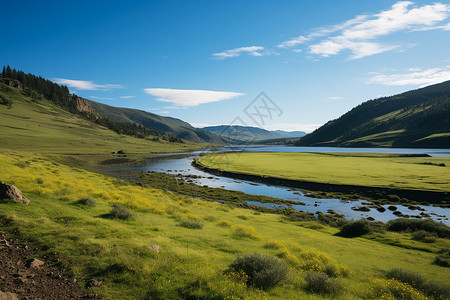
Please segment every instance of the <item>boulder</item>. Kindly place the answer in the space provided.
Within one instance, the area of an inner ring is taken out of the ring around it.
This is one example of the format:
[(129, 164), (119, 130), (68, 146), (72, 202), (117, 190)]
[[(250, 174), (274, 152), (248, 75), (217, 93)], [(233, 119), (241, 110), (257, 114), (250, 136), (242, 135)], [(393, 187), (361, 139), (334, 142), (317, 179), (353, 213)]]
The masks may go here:
[(28, 261), (26, 265), (28, 268), (32, 268), (39, 269), (43, 264), (44, 266), (44, 262), (38, 259), (32, 259)]
[(86, 282), (86, 287), (99, 287), (101, 286), (103, 282), (101, 281), (99, 281), (95, 279), (91, 279)]
[(159, 245), (150, 245), (149, 244), (148, 249), (153, 252), (158, 253), (160, 252), (160, 248)]
[(16, 202), (27, 204), (30, 202), (27, 198), (23, 196), (21, 192), (16, 186), (0, 182), (0, 199), (10, 199)]
[(4, 292), (0, 291), (0, 300), (18, 300), (18, 295), (14, 293), (6, 292)]

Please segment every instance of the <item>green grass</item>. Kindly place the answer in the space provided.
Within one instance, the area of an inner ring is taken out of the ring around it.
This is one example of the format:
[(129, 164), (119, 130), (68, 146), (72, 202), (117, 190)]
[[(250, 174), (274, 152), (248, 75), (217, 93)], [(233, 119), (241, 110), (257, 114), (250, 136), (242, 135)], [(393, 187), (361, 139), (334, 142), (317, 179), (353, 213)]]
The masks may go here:
[[(401, 157), (397, 155), (361, 153), (322, 154), (316, 153), (228, 153), (224, 154), (205, 155), (197, 160), (200, 164), (207, 167), (233, 172), (314, 182), (336, 184), (367, 186), (404, 189), (450, 192), (450, 183), (449, 179), (450, 169), (450, 158), (444, 157)], [(445, 167), (437, 166), (445, 163)]]
[(4, 97), (13, 101), (12, 107), (8, 109), (6, 105), (0, 105), (0, 144), (3, 148), (15, 150), (23, 150), (33, 152), (59, 154), (106, 154), (114, 151), (123, 150), (128, 153), (142, 153), (177, 152), (198, 149), (206, 145), (187, 142), (183, 144), (170, 143), (165, 141), (157, 142), (117, 134), (110, 130), (62, 110), (45, 100), (41, 100), (32, 103), (31, 98), (25, 96), (17, 89), (8, 87), (7, 93), (2, 89), (7, 86), (0, 82), (0, 96)]
[[(333, 235), (340, 230), (324, 226), (317, 230), (284, 220), (281, 215), (261, 213), (256, 216), (252, 210), (228, 207), (219, 203), (209, 202), (152, 188), (140, 187), (112, 178), (61, 164), (43, 156), (3, 149), (0, 154), (0, 179), (18, 186), (31, 201), (28, 206), (5, 201), (0, 202), (0, 229), (17, 235), (35, 245), (39, 245), (36, 256), (56, 263), (66, 268), (81, 280), (95, 278), (104, 282), (102, 287), (90, 289), (99, 293), (106, 299), (161, 298), (165, 299), (200, 298), (295, 299), (319, 299), (323, 296), (308, 292), (304, 282), (305, 272), (326, 273), (338, 277), (344, 288), (343, 293), (335, 295), (336, 299), (366, 299), (373, 296), (370, 291), (376, 283), (375, 279), (383, 280), (384, 272), (392, 268), (399, 268), (416, 272), (426, 278), (431, 278), (443, 284), (447, 281), (448, 269), (432, 264), (439, 246), (424, 243), (432, 252), (409, 249), (388, 245), (381, 241), (358, 238), (349, 239)], [(241, 277), (228, 275), (223, 273), (239, 254), (243, 254), (258, 253), (277, 257), (291, 267), (287, 279), (268, 291), (263, 291), (247, 286)], [(119, 203), (133, 212), (135, 216), (132, 220), (109, 219), (100, 217), (109, 212), (113, 203)], [(203, 223), (203, 230), (193, 230), (179, 225), (184, 220), (197, 220)], [(76, 204), (79, 198), (91, 197), (97, 203), (96, 207)], [(388, 233), (390, 237), (410, 239), (410, 233)], [(159, 245), (161, 253), (157, 254), (148, 250), (147, 245)], [(41, 184), (36, 182), (36, 178), (45, 178)], [(442, 243), (449, 245), (448, 240), (438, 239)]]

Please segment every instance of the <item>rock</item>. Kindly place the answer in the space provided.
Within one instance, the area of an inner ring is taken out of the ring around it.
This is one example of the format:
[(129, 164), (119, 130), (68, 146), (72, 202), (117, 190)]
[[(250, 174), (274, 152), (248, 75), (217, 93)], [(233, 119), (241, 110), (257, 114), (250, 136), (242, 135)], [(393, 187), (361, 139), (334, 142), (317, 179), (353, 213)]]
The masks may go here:
[(27, 262), (26, 266), (29, 268), (33, 268), (38, 269), (43, 265), (44, 265), (44, 262), (38, 259), (31, 259), (31, 260)]
[(150, 245), (149, 244), (148, 249), (153, 252), (158, 253), (160, 252), (160, 248), (159, 245)]
[(10, 199), (16, 202), (27, 204), (30, 202), (27, 198), (23, 196), (21, 192), (16, 186), (7, 184), (2, 182), (0, 182), (0, 199)]
[(101, 281), (99, 281), (95, 279), (91, 279), (86, 282), (86, 287), (99, 287), (101, 286), (103, 282)]
[(18, 295), (14, 293), (6, 292), (1, 292), (0, 290), (0, 300), (18, 300)]

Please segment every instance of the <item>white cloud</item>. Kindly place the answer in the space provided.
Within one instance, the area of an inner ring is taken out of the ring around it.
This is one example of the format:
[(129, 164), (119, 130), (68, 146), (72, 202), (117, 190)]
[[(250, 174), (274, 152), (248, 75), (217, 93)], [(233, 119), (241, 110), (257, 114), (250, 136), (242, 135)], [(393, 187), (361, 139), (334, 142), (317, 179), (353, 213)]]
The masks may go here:
[(53, 78), (52, 80), (56, 83), (67, 86), (73, 88), (77, 90), (103, 90), (103, 91), (120, 88), (123, 88), (123, 86), (116, 84), (96, 84), (91, 81), (74, 80), (61, 78)]
[(277, 46), (277, 47), (282, 48), (290, 48), (296, 46), (300, 44), (302, 44), (310, 39), (311, 38), (307, 37), (300, 35), (302, 36), (299, 36), (290, 40), (284, 42), (278, 45)]
[(119, 98), (124, 99), (128, 99), (136, 97), (134, 96), (122, 96)]
[(345, 97), (337, 96), (331, 96), (326, 99), (333, 100), (338, 100), (345, 99)]
[(229, 92), (223, 92), (203, 90), (181, 90), (175, 89), (153, 88), (148, 88), (143, 90), (148, 94), (156, 97), (156, 100), (160, 101), (173, 103), (177, 105), (184, 106), (197, 106), (200, 104), (215, 102), (235, 98), (246, 94), (241, 93)]
[[(416, 85), (420, 85), (421, 87), (445, 81), (450, 80), (450, 66), (439, 68), (432, 68), (424, 70), (413, 68), (409, 69), (409, 73), (398, 74), (380, 74), (369, 78), (368, 83), (375, 84), (381, 84), (391, 86)], [(410, 71), (412, 70), (418, 70), (416, 71)]]
[(250, 55), (253, 56), (262, 56), (266, 54), (260, 52), (265, 49), (263, 48), (265, 47), (257, 46), (250, 46), (248, 47), (242, 47), (224, 51), (222, 52), (217, 53), (213, 53), (212, 56), (217, 59), (222, 59), (241, 56), (241, 55), (245, 53)]
[[(310, 53), (323, 57), (327, 57), (338, 54), (345, 50), (351, 51), (350, 59), (356, 59), (392, 50), (401, 47), (398, 45), (386, 45), (378, 40), (384, 36), (402, 31), (431, 30), (450, 30), (450, 23), (443, 25), (440, 23), (449, 17), (450, 9), (450, 4), (435, 3), (430, 5), (418, 6), (412, 6), (414, 3), (407, 1), (399, 1), (389, 9), (380, 12), (376, 14), (369, 14), (361, 15), (337, 25), (325, 27), (317, 28), (307, 35), (301, 35), (276, 46), (280, 48), (292, 48), (298, 45), (308, 43)], [(402, 48), (411, 46), (400, 45)]]

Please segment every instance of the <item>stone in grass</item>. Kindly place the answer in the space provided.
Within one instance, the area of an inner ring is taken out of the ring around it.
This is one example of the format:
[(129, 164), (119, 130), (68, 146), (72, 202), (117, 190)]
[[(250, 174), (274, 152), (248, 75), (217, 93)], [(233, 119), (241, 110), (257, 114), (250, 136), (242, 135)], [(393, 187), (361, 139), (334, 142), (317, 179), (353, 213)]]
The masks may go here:
[(150, 245), (146, 247), (151, 251), (159, 254), (160, 250), (160, 249), (159, 245)]
[(21, 192), (16, 186), (4, 183), (5, 182), (0, 182), (0, 199), (9, 199), (16, 202), (27, 204), (30, 202), (27, 198), (23, 196)]
[(8, 292), (4, 292), (0, 291), (0, 300), (17, 300), (19, 299), (17, 294)]
[(99, 287), (101, 286), (103, 282), (101, 281), (99, 281), (95, 279), (91, 279), (86, 282), (86, 287)]
[(41, 269), (39, 268), (44, 265), (44, 262), (38, 259), (32, 259), (28, 261), (26, 265), (29, 268)]

